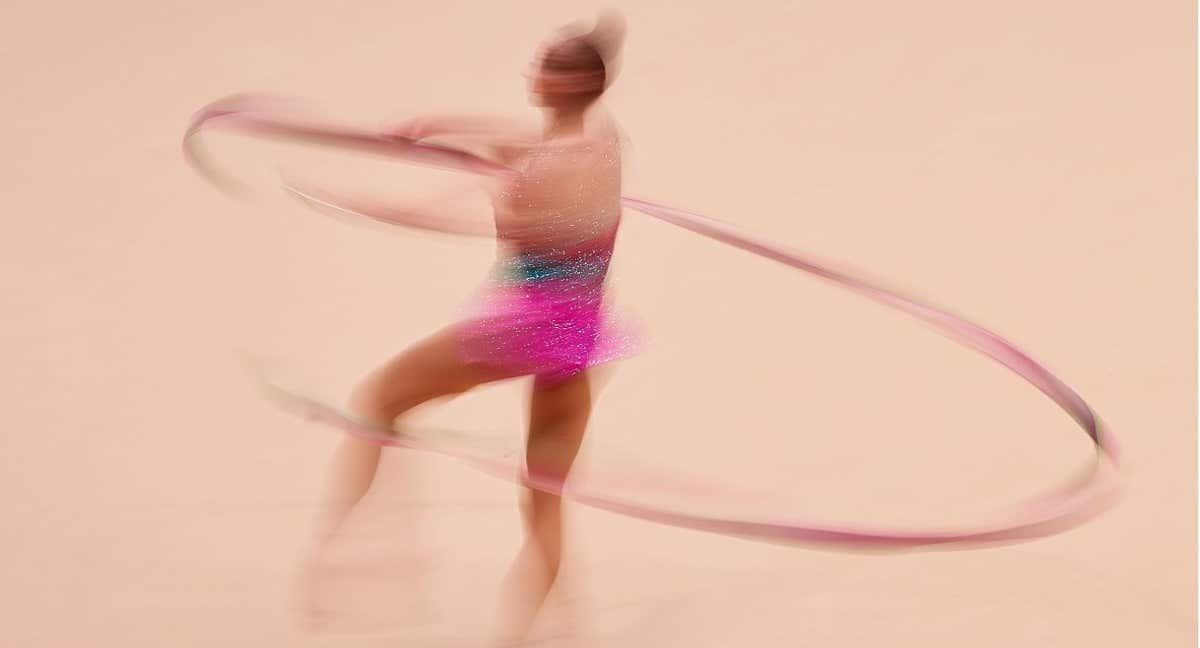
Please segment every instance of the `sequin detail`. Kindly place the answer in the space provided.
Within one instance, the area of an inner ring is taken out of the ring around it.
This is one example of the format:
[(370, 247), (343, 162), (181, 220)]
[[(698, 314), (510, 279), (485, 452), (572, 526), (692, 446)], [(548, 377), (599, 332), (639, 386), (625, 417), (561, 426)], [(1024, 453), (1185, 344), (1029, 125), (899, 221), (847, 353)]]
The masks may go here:
[(615, 317), (605, 298), (605, 280), (612, 249), (608, 246), (564, 259), (527, 254), (503, 258), (498, 261), (489, 280), (471, 304), (461, 329), (462, 352), (470, 361), (505, 367), (517, 373), (534, 374), (551, 381), (565, 378), (593, 366), (632, 355), (635, 351), (636, 337), (630, 327)]
[(617, 319), (606, 302), (605, 285), (620, 215), (619, 157), (607, 145), (601, 156), (591, 144), (542, 148), (531, 152), (520, 175), (497, 194), (496, 207), (500, 254), (486, 282), (469, 306), (460, 327), (461, 352), (468, 361), (503, 367), (515, 373), (536, 375), (544, 381), (558, 381), (595, 365), (633, 355), (636, 345), (632, 328)]

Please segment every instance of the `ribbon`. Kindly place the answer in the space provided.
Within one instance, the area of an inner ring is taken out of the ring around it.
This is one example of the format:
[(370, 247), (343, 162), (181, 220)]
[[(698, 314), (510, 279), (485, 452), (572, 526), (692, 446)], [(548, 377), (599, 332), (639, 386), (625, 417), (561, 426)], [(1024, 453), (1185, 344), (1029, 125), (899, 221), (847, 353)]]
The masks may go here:
[[(623, 206), (760, 257), (779, 262), (916, 318), (944, 336), (1003, 365), (1047, 395), (1074, 420), (1094, 444), (1095, 454), (1079, 477), (1014, 507), (990, 524), (919, 531), (900, 529), (821, 525), (794, 519), (752, 519), (710, 516), (669, 509), (575, 485), (565, 480), (521, 473), (509, 460), (492, 457), (465, 446), (373, 427), (339, 409), (277, 385), (268, 385), (268, 394), (291, 411), (338, 427), (369, 442), (429, 451), (454, 457), (488, 474), (573, 499), (585, 505), (657, 523), (756, 540), (839, 549), (889, 551), (951, 545), (956, 546), (1020, 542), (1067, 531), (1097, 516), (1115, 503), (1120, 491), (1115, 479), (1119, 455), (1113, 438), (1088, 404), (1057, 376), (1002, 337), (961, 317), (821, 263), (803, 253), (748, 235), (725, 223), (693, 212), (634, 197), (621, 197)], [(198, 155), (195, 134), (212, 127), (258, 136), (281, 137), (289, 140), (390, 157), (407, 162), (489, 176), (513, 176), (514, 170), (456, 149), (424, 143), (410, 138), (332, 124), (304, 116), (290, 104), (264, 97), (239, 96), (214, 103), (195, 113), (184, 139), (184, 156), (202, 173), (216, 181), (215, 171)], [(365, 202), (346, 199), (325, 191), (284, 186), (313, 206), (386, 223), (453, 233), (466, 233), (460, 225), (433, 222)]]

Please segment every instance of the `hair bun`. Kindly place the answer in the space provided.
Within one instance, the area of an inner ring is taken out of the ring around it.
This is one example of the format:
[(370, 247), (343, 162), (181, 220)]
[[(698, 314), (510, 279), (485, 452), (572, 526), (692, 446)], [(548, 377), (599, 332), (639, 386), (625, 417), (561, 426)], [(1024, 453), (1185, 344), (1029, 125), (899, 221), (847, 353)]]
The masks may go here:
[(588, 37), (599, 48), (615, 54), (619, 51), (623, 44), (626, 31), (626, 20), (620, 12), (614, 9), (605, 9), (598, 13), (595, 26)]
[(609, 8), (598, 13), (595, 25), (591, 32), (585, 37), (597, 51), (603, 60), (606, 72), (605, 86), (610, 85), (617, 75), (619, 67), (621, 53), (626, 33), (626, 21), (624, 17), (619, 11)]

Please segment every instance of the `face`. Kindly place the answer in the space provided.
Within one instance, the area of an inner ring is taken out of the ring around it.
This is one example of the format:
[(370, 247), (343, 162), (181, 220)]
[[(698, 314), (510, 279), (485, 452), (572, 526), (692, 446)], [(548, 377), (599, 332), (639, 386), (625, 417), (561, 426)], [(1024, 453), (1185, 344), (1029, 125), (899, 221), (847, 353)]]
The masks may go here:
[(604, 77), (603, 72), (584, 69), (557, 69), (546, 66), (547, 53), (555, 46), (552, 44), (541, 49), (530, 64), (525, 73), (528, 83), (529, 97), (532, 105), (546, 107), (568, 107), (575, 104), (590, 102), (603, 88)]

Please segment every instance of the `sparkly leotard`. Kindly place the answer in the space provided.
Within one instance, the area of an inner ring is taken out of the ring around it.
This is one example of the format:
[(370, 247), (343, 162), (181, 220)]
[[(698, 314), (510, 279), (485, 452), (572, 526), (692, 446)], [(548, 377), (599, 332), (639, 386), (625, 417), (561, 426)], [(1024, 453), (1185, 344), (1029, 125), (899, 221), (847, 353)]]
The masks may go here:
[[(929, 304), (925, 304), (771, 242), (738, 232), (736, 228), (695, 213), (628, 196), (616, 203), (611, 174), (546, 186), (575, 187), (575, 199), (544, 200), (536, 191), (540, 182), (535, 155), (521, 178), (500, 196), (508, 211), (496, 210), (502, 255), (472, 314), (462, 325), (462, 352), (481, 361), (524, 367), (542, 377), (558, 379), (614, 356), (602, 305), (603, 286), (621, 204), (741, 250), (785, 264), (916, 318), (954, 341), (1001, 364), (1043, 392), (1076, 421), (1094, 443), (1096, 455), (1090, 459), (1085, 473), (1049, 492), (1027, 500), (989, 523), (924, 530), (805, 523), (791, 515), (771, 518), (708, 515), (641, 502), (624, 487), (617, 491), (574, 484), (569, 490), (562, 478), (536, 476), (513, 470), (510, 455), (492, 458), (468, 449), (452, 449), (430, 439), (379, 428), (350, 413), (267, 382), (271, 396), (308, 420), (324, 420), (372, 443), (422, 449), (461, 459), (490, 474), (508, 479), (520, 474), (520, 484), (630, 517), (747, 539), (861, 550), (904, 550), (936, 546), (994, 546), (1057, 534), (1098, 516), (1120, 499), (1119, 450), (1104, 423), (1080, 395), (1034, 359), (992, 331)], [(508, 177), (512, 169), (459, 151), (424, 144), (272, 114), (272, 109), (257, 111), (256, 101), (242, 98), (208, 106), (195, 116), (185, 139), (185, 152), (198, 169), (205, 170), (191, 138), (210, 118), (223, 117), (225, 124), (248, 132), (392, 155), (468, 172)], [(350, 202), (320, 198), (288, 186), (312, 205), (363, 215), (377, 221), (428, 226), (392, 217), (386, 210), (358, 209)], [(602, 165), (574, 165), (589, 172), (606, 168)], [(520, 218), (534, 215), (541, 204), (544, 218)], [(707, 493), (712, 484), (702, 484), (698, 492)], [(541, 236), (522, 236), (541, 229)], [(620, 167), (609, 160), (607, 170)]]
[(553, 383), (632, 352), (632, 335), (614, 319), (605, 303), (605, 283), (620, 218), (620, 179), (619, 142), (614, 138), (544, 144), (529, 152), (519, 174), (499, 191), (494, 202), (499, 246), (497, 261), (459, 328), (462, 354), (468, 361), (502, 367), (514, 373), (536, 375), (540, 381)]

